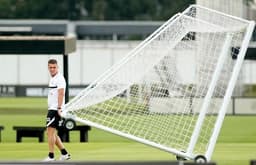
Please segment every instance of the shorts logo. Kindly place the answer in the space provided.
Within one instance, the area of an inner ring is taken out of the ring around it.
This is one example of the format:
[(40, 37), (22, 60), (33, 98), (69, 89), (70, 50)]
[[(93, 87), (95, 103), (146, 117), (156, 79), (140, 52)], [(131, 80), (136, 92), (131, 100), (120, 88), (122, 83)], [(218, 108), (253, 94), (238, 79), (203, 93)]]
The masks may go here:
[[(51, 119), (53, 120), (51, 120), (47, 123), (47, 127), (52, 123), (54, 122), (55, 118), (55, 117)], [(47, 119), (48, 121), (48, 118)]]
[(60, 120), (58, 124), (58, 125), (60, 128), (63, 124), (63, 120)]
[(48, 122), (46, 123), (50, 122), (51, 118), (50, 120), (50, 117), (47, 117), (46, 121)]

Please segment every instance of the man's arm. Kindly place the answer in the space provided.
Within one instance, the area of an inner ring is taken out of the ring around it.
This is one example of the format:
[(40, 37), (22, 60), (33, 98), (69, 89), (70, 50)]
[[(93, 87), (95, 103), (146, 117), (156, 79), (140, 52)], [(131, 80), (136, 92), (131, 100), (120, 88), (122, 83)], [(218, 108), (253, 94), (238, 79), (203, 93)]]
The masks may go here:
[(64, 94), (64, 88), (60, 88), (59, 90), (58, 88), (58, 114), (60, 115), (61, 114), (61, 110), (63, 102)]

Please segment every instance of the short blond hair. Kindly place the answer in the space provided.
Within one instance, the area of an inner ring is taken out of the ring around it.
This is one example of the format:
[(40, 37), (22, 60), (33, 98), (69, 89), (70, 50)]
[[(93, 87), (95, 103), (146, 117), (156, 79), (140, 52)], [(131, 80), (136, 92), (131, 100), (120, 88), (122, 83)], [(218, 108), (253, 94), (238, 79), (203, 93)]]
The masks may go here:
[(57, 64), (57, 60), (55, 59), (50, 59), (49, 61), (48, 59), (48, 64)]

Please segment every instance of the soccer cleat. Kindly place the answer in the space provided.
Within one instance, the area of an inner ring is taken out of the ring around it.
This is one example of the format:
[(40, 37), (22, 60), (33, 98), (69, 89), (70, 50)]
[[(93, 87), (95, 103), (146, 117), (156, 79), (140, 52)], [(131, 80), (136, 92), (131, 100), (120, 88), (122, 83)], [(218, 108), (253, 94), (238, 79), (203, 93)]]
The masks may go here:
[(54, 158), (50, 158), (49, 156), (47, 157), (42, 161), (45, 162), (52, 162), (56, 160)]
[(67, 155), (61, 155), (59, 159), (61, 161), (63, 161), (71, 159), (71, 158), (70, 154), (65, 154)]

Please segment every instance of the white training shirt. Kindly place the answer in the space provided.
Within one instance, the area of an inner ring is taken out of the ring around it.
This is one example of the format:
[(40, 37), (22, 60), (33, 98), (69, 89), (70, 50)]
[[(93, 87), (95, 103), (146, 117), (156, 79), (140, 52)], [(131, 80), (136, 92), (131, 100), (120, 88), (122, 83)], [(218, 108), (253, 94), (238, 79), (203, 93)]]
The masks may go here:
[(53, 77), (52, 76), (49, 82), (48, 91), (48, 110), (57, 110), (58, 106), (58, 89), (64, 88), (64, 94), (62, 108), (65, 103), (65, 95), (66, 83), (64, 77), (63, 78), (62, 74), (58, 73)]

